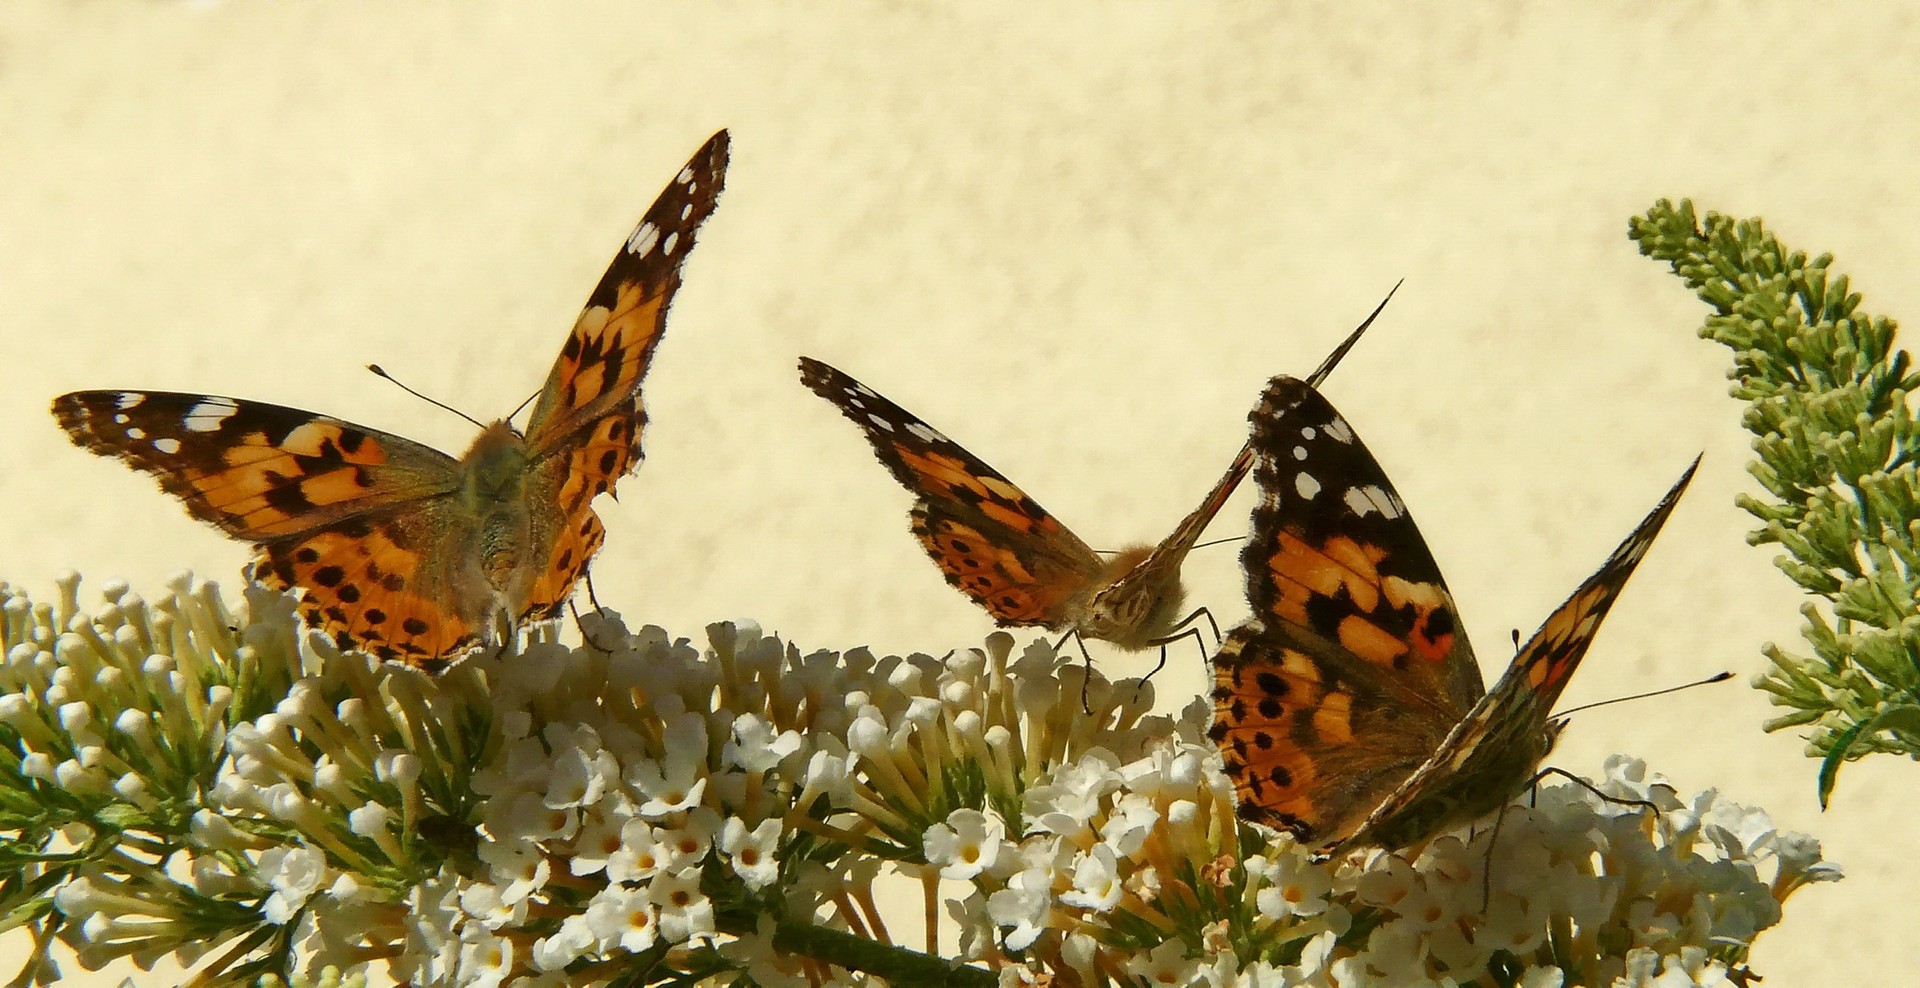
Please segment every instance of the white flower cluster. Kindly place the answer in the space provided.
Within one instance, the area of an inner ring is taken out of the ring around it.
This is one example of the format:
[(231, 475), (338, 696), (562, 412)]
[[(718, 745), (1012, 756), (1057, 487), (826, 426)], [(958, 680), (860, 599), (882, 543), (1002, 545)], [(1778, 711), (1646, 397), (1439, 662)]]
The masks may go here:
[(1498, 984), (1543, 988), (1593, 984), (1653, 988), (1731, 984), (1756, 934), (1780, 921), (1782, 900), (1801, 885), (1840, 878), (1810, 837), (1775, 831), (1764, 812), (1732, 804), (1708, 790), (1685, 802), (1637, 759), (1609, 758), (1599, 795), (1575, 783), (1543, 787), (1507, 811), (1498, 828), (1434, 839), (1414, 854), (1365, 853), (1316, 862), (1288, 836), (1243, 829), (1240, 859), (1231, 836), (1232, 802), (1214, 749), (1191, 739), (1206, 713), (1196, 705), (1182, 721), (1180, 736), (1157, 742), (1126, 764), (1098, 749), (1054, 767), (1025, 792), (1026, 838), (1014, 840), (1001, 818), (963, 809), (927, 832), (926, 854), (947, 877), (974, 881), (974, 894), (949, 902), (969, 957), (1000, 961), (1004, 951), (1027, 951), (1023, 963), (1002, 968), (1002, 985), (1022, 984), (1065, 965), (1085, 982), (1101, 978), (1160, 985), (1348, 988)]
[[(1763, 815), (1704, 794), (1685, 804), (1635, 762), (1610, 762), (1604, 789), (1659, 805), (1658, 815), (1604, 801), (1572, 785), (1541, 789), (1536, 807), (1511, 809), (1497, 835), (1440, 838), (1419, 851), (1316, 864), (1290, 842), (1240, 824), (1198, 701), (1177, 718), (1149, 715), (1153, 690), (1090, 676), (1037, 641), (1015, 661), (1011, 636), (991, 635), (985, 649), (877, 660), (863, 650), (802, 654), (748, 625), (713, 624), (703, 651), (651, 627), (629, 635), (610, 613), (585, 619), (586, 650), (538, 640), (505, 659), (470, 660), (438, 679), (333, 651), (298, 632), (284, 598), (252, 592), (252, 622), (235, 621), (210, 589), (181, 580), (152, 608), (113, 587), (105, 611), (80, 616), (69, 584), (59, 609), (5, 600), (7, 662), (0, 714), (18, 770), (0, 781), (0, 812), (22, 793), (122, 807), (116, 840), (68, 826), (67, 840), (92, 855), (49, 878), (66, 935), (87, 965), (118, 956), (195, 958), (234, 944), (216, 963), (277, 949), (323, 981), (377, 962), (394, 978), (417, 985), (594, 985), (645, 969), (770, 986), (862, 982), (855, 968), (912, 981), (898, 956), (854, 956), (845, 941), (888, 942), (875, 879), (889, 869), (944, 886), (961, 956), (998, 971), (1002, 985), (1050, 979), (1161, 985), (1716, 984), (1797, 886), (1838, 876), (1810, 839), (1774, 832)], [(794, 936), (796, 929), (844, 938), (837, 946)]]

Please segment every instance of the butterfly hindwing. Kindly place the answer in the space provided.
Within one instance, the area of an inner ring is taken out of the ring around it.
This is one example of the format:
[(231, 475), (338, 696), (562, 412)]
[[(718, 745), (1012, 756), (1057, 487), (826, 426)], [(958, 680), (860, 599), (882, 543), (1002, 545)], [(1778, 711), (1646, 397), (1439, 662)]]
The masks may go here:
[(1057, 629), (1078, 616), (1105, 567), (1092, 549), (1001, 474), (931, 426), (848, 375), (824, 363), (803, 357), (800, 363), (803, 382), (862, 428), (880, 462), (917, 498), (912, 514), (914, 533), (951, 583), (1005, 625), (1039, 625)]
[(329, 636), (338, 648), (363, 650), (383, 660), (406, 663), (435, 673), (481, 642), (495, 605), (468, 544), (447, 540), (447, 533), (458, 526), (458, 508), (447, 495), (396, 508), (371, 512), (315, 531), (265, 544), (249, 570), (253, 580), (276, 590), (300, 590), (299, 612), (307, 622)]

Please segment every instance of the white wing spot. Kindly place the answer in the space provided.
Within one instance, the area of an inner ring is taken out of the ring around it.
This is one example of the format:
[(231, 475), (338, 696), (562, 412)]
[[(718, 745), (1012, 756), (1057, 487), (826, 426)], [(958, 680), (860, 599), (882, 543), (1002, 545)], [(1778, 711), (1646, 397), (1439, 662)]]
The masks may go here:
[(153, 447), (158, 451), (164, 454), (171, 455), (177, 454), (181, 448), (180, 442), (173, 438), (161, 438), (153, 442)]
[(1293, 456), (1298, 461), (1303, 461), (1307, 459), (1308, 455), (1307, 449), (1303, 446), (1296, 446), (1293, 450)]
[(679, 231), (668, 234), (662, 246), (663, 253), (669, 255), (673, 254), (678, 246), (680, 237)]
[(113, 420), (116, 425), (125, 425), (130, 421), (130, 417), (125, 414), (116, 414)]
[(684, 185), (691, 185), (694, 179), (694, 172), (690, 166), (684, 167), (682, 171), (676, 178), (677, 183)]
[(202, 432), (218, 431), (224, 424), (227, 419), (237, 412), (239, 406), (230, 399), (214, 397), (208, 397), (193, 405), (185, 415), (183, 424), (189, 431)]
[(950, 442), (946, 437), (925, 423), (917, 421), (910, 421), (906, 426), (908, 432), (923, 441), (929, 443), (946, 443)]
[(144, 430), (138, 427), (134, 427), (126, 430), (127, 437), (134, 440), (141, 440), (147, 437)]
[(1295, 488), (1302, 497), (1309, 500), (1313, 499), (1322, 488), (1319, 482), (1308, 473), (1303, 472), (1295, 475)]
[(627, 251), (632, 254), (643, 256), (652, 251), (659, 238), (659, 231), (656, 225), (647, 221), (634, 231), (627, 244)]
[(1346, 493), (1344, 500), (1349, 509), (1357, 516), (1364, 517), (1370, 512), (1376, 512), (1389, 519), (1399, 518), (1399, 512), (1386, 492), (1378, 486), (1370, 485), (1363, 488), (1350, 488)]
[(680, 215), (680, 219), (684, 221), (691, 217), (693, 207), (691, 202), (683, 205)]
[(877, 414), (868, 414), (868, 420), (877, 428), (890, 433), (894, 431), (894, 424), (887, 419)]
[(1354, 440), (1354, 435), (1343, 419), (1336, 418), (1328, 423), (1324, 427), (1328, 435), (1342, 444), (1351, 444)]
[(147, 394), (135, 392), (124, 392), (116, 395), (116, 404), (119, 409), (124, 411), (141, 405), (147, 398)]
[(1316, 437), (1316, 431), (1310, 426), (1300, 428), (1301, 439), (1311, 441)]

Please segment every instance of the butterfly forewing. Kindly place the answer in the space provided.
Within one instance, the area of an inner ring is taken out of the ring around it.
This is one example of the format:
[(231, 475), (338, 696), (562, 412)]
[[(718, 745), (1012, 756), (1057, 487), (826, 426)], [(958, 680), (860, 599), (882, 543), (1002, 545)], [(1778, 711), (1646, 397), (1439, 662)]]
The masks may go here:
[(802, 357), (802, 382), (862, 428), (879, 460), (917, 499), (911, 515), (914, 533), (946, 578), (1004, 625), (1040, 625), (1055, 629), (1077, 617), (1104, 567), (1092, 549), (1001, 474), (931, 426), (848, 375), (822, 362)]
[(75, 443), (100, 455), (116, 457), (157, 478), (162, 488), (182, 501), (193, 516), (237, 538), (258, 542), (308, 531), (373, 508), (448, 492), (458, 485), (457, 462), (443, 453), (400, 437), (311, 412), (262, 402), (198, 394), (130, 391), (84, 391), (62, 395), (53, 402), (53, 414)]
[(1253, 513), (1253, 535), (1242, 555), (1254, 618), (1233, 632), (1214, 660), (1215, 737), (1239, 793), (1243, 814), (1317, 843), (1341, 837), (1427, 757), (1482, 692), (1481, 680), (1451, 597), (1405, 505), (1350, 425), (1311, 386), (1295, 378), (1274, 378), (1252, 415), (1255, 476), (1261, 497)]
[(589, 297), (531, 412), (526, 434), (537, 456), (552, 452), (561, 439), (609, 414), (631, 418), (631, 427), (598, 439), (625, 462), (611, 462), (609, 468), (630, 465), (637, 451), (643, 414), (635, 400), (681, 279), (681, 268), (693, 245), (695, 232), (715, 209), (728, 162), (729, 138), (725, 130), (716, 133), (699, 149), (654, 202)]

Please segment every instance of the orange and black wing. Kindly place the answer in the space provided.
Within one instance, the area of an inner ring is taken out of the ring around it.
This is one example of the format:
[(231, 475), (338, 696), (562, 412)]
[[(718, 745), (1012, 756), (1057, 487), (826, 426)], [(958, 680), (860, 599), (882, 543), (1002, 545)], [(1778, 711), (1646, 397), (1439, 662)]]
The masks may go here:
[(591, 504), (597, 494), (613, 492), (618, 479), (635, 469), (643, 456), (641, 440), (646, 420), (641, 390), (697, 232), (716, 207), (728, 163), (729, 137), (723, 130), (711, 136), (664, 189), (622, 247), (591, 294), (550, 373), (529, 418), (527, 433), (533, 456), (533, 487), (552, 502), (535, 514), (533, 546), (540, 551), (539, 569), (519, 618), (545, 619), (556, 615), (605, 537)]
[(1478, 671), (1450, 593), (1418, 529), (1385, 473), (1343, 417), (1307, 382), (1282, 376), (1272, 380), (1250, 418), (1260, 501), (1253, 514), (1253, 535), (1242, 555), (1253, 617), (1232, 631), (1213, 662), (1215, 717), (1212, 733), (1237, 789), (1242, 817), (1286, 830), (1315, 845), (1336, 841), (1358, 826), (1372, 808), (1425, 760), (1483, 692)]
[(882, 464), (917, 498), (911, 513), (914, 534), (949, 581), (1006, 626), (1037, 625), (1058, 629), (1077, 621), (1103, 568), (1100, 559), (1088, 546), (1003, 475), (935, 429), (845, 373), (819, 361), (801, 357), (802, 382), (861, 427)]
[(1504, 675), (1448, 736), (1429, 759), (1371, 813), (1361, 828), (1347, 840), (1350, 846), (1401, 846), (1491, 811), (1520, 792), (1550, 748), (1556, 732), (1550, 724), (1553, 705), (1591, 645), (1601, 623), (1678, 502), (1698, 466), (1697, 458), (1654, 508), (1586, 581), (1557, 609), (1519, 651)]
[(226, 397), (163, 392), (91, 391), (66, 394), (54, 401), (54, 415), (76, 444), (154, 475), (197, 518), (260, 548), (251, 570), (253, 578), (274, 589), (300, 589), (303, 616), (343, 648), (361, 648), (382, 658), (437, 669), (475, 643), (478, 616), (460, 613), (447, 588), (450, 519), (459, 478), (457, 462), (435, 450), (394, 435), (299, 409)]

